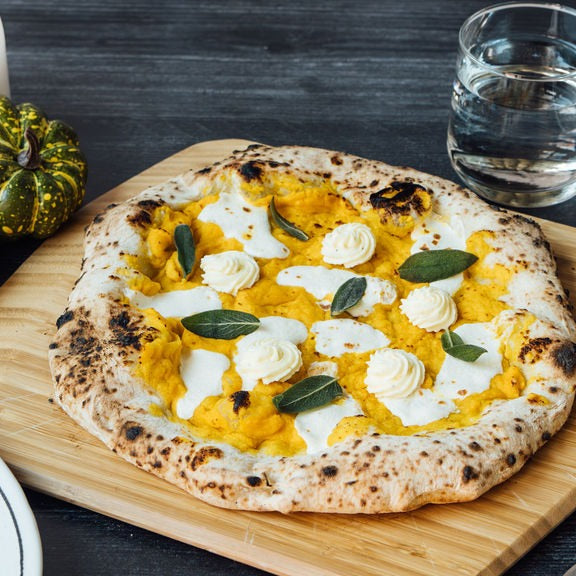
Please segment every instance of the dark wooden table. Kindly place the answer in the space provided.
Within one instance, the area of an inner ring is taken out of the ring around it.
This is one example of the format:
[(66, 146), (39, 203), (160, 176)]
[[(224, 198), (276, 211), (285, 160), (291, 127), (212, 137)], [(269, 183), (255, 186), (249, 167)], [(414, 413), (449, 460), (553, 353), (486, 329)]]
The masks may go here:
[[(89, 161), (88, 201), (166, 157), (198, 141), (234, 137), (274, 144), (300, 144), (336, 149), (400, 164), (455, 179), (446, 154), (445, 137), (458, 28), (469, 14), (491, 3), (481, 0), (316, 0), (275, 1), (253, 0), (1, 0), (0, 13), (6, 31), (13, 100), (34, 102), (52, 117), (62, 118), (76, 128)], [(263, 572), (28, 490), (27, 494), (39, 525), (43, 544), (46, 576), (177, 575), (181, 574), (254, 576)], [(563, 574), (576, 560), (576, 515), (571, 516), (506, 573), (510, 576), (550, 576)], [(35, 240), (0, 245), (0, 283), (4, 282), (39, 244)], [(566, 224), (576, 225), (575, 198), (565, 204), (531, 213)]]

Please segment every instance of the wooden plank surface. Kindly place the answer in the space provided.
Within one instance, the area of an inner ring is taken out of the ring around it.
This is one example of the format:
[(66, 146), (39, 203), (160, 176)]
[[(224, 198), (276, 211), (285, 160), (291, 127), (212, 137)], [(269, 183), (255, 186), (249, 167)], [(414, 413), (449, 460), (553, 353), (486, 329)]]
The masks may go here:
[[(475, 502), (457, 505), (429, 506), (411, 513), (379, 516), (352, 516), (234, 512), (207, 506), (166, 483), (127, 464), (89, 435), (50, 402), (52, 391), (46, 353), (56, 319), (65, 307), (67, 296), (77, 276), (82, 256), (83, 226), (110, 202), (121, 200), (185, 171), (218, 160), (247, 141), (227, 140), (199, 144), (176, 154), (99, 198), (83, 209), (68, 227), (40, 247), (0, 290), (0, 456), (10, 465), (25, 485), (148, 529), (280, 575), (332, 575), (499, 575), (576, 508), (576, 426), (572, 416), (564, 429), (540, 451), (520, 474)], [(576, 294), (576, 230), (559, 224), (541, 222), (556, 252), (564, 286)]]

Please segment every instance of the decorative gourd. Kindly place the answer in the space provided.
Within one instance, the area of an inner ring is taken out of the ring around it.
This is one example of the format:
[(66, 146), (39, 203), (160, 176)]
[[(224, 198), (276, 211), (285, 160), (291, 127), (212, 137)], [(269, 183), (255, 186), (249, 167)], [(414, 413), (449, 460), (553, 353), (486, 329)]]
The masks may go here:
[(0, 238), (16, 238), (24, 236), (44, 238), (53, 234), (81, 204), (84, 196), (87, 173), (86, 159), (80, 150), (77, 136), (69, 126), (59, 120), (48, 120), (40, 109), (29, 103), (14, 105), (7, 97), (0, 97)]

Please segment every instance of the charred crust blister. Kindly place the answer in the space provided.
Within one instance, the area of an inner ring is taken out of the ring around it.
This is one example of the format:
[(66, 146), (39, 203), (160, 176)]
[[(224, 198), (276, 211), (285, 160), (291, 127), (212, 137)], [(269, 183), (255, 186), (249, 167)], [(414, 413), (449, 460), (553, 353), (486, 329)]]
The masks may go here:
[(371, 194), (369, 200), (374, 209), (384, 209), (392, 214), (399, 215), (407, 215), (413, 212), (420, 214), (425, 211), (419, 192), (426, 192), (426, 188), (413, 182), (407, 181), (394, 181), (389, 186)]
[(255, 180), (260, 179), (263, 171), (262, 167), (259, 162), (255, 161), (249, 161), (244, 163), (240, 166), (239, 171), (242, 177), (248, 182)]
[(140, 329), (135, 324), (127, 311), (125, 310), (112, 316), (109, 321), (109, 326), (114, 335), (114, 342), (123, 347), (131, 347), (137, 350), (141, 349), (140, 336)]
[(555, 363), (563, 372), (568, 377), (573, 376), (576, 371), (576, 342), (565, 342), (553, 351), (553, 358)]
[(142, 426), (134, 424), (128, 424), (125, 428), (125, 436), (127, 440), (133, 441), (140, 436), (143, 432)]
[(65, 324), (70, 321), (74, 319), (74, 314), (72, 310), (67, 310), (57, 319), (56, 323), (56, 327), (59, 329)]

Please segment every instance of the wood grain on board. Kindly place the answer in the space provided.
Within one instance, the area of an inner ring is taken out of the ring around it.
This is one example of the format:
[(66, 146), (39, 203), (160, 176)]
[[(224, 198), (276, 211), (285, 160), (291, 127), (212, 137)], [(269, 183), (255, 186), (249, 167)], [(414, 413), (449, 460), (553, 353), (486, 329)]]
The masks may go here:
[[(572, 416), (563, 430), (516, 476), (473, 503), (427, 507), (410, 513), (375, 516), (360, 515), (346, 516), (303, 513), (288, 515), (231, 511), (206, 505), (167, 483), (124, 462), (76, 424), (51, 402), (52, 388), (46, 353), (56, 319), (65, 307), (68, 295), (79, 273), (84, 226), (109, 203), (120, 201), (192, 168), (204, 166), (245, 145), (247, 141), (225, 140), (197, 144), (175, 155), (117, 187), (82, 209), (68, 226), (51, 239), (47, 240), (16, 272), (0, 290), (0, 455), (13, 469), (21, 482), (32, 488), (279, 575), (341, 575), (370, 576), (392, 574), (396, 576), (499, 575), (576, 508), (576, 424)], [(558, 258), (560, 276), (566, 288), (576, 294), (576, 229), (553, 223), (540, 221)]]

